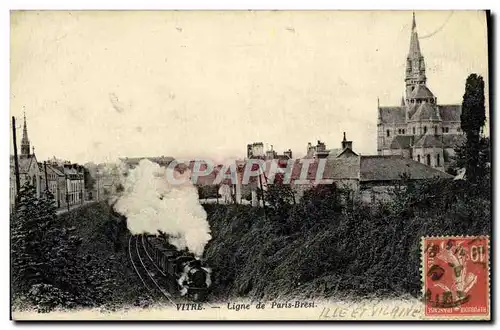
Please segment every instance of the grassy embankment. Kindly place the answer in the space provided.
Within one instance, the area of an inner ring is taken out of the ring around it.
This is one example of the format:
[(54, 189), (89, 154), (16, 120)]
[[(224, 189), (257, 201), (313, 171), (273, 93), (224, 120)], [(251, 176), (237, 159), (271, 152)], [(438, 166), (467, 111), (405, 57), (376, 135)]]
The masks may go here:
[(421, 293), (420, 272), (420, 244), (422, 236), (457, 235), (489, 235), (491, 230), (491, 207), (490, 184), (488, 180), (476, 185), (461, 181), (431, 181), (416, 185), (410, 185), (406, 193), (396, 194), (394, 201), (386, 204), (366, 206), (360, 205), (345, 206), (339, 202), (339, 193), (334, 189), (312, 192), (296, 205), (276, 205), (267, 209), (267, 218), (262, 210), (240, 205), (236, 206), (206, 205), (213, 237), (207, 247), (205, 254), (214, 271), (214, 293), (216, 297), (244, 297), (252, 299), (273, 299), (286, 297), (343, 298), (353, 299), (374, 297), (391, 299), (411, 295), (416, 297)]
[[(205, 205), (213, 237), (206, 248), (205, 257), (214, 271), (212, 301), (238, 297), (248, 299), (273, 299), (286, 297), (337, 298), (392, 298), (410, 295), (417, 296), (420, 292), (420, 241), (422, 236), (490, 234), (491, 222), (489, 187), (485, 186), (471, 186), (466, 183), (432, 181), (421, 185), (410, 187), (407, 193), (399, 195), (392, 203), (373, 206), (352, 205), (348, 207), (341, 203), (339, 192), (330, 188), (312, 192), (296, 205), (278, 203), (268, 208), (266, 217), (263, 209), (242, 205)], [(115, 282), (114, 305), (134, 304), (145, 299), (144, 287), (131, 268), (127, 253), (129, 234), (124, 221), (112, 215), (108, 205), (101, 203), (62, 215), (61, 219), (66, 225), (75, 226), (83, 241), (80, 251), (100, 259)]]

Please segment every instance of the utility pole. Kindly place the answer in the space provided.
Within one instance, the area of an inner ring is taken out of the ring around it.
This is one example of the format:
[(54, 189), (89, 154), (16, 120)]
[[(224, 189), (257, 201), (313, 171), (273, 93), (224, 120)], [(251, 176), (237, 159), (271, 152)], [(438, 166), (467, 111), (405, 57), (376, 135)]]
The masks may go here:
[(83, 205), (84, 201), (84, 174), (81, 174), (80, 187), (81, 185), (81, 205)]
[(48, 184), (47, 166), (46, 161), (44, 161), (44, 169), (45, 179), (46, 189), (45, 189), (47, 193), (49, 191)]
[(99, 183), (99, 172), (97, 169), (96, 173), (97, 185), (97, 202), (99, 202), (99, 189), (100, 191)]
[(68, 189), (69, 191), (69, 186), (67, 180), (67, 175), (68, 174), (64, 173), (65, 177), (66, 195), (66, 201), (68, 213), (70, 211), (69, 198), (69, 194)]
[(15, 202), (17, 205), (17, 200), (20, 189), (20, 178), (19, 171), (18, 154), (17, 150), (16, 131), (16, 125), (15, 118), (16, 117), (12, 116), (12, 122), (13, 138), (14, 158), (14, 165), (16, 184), (16, 198)]
[(259, 181), (260, 185), (261, 193), (263, 204), (264, 215), (267, 220), (267, 212), (265, 203), (265, 199), (263, 186), (262, 179), (263, 172), (262, 168), (261, 167), (259, 163), (259, 169), (262, 170), (262, 173), (260, 170), (259, 173)]

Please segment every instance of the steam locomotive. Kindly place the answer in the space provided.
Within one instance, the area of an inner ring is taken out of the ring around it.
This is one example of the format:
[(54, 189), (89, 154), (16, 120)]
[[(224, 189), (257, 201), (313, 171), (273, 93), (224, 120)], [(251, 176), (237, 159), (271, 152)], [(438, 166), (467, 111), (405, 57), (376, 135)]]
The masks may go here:
[[(168, 290), (172, 293), (179, 292), (183, 290), (187, 290), (186, 294), (187, 298), (196, 301), (205, 301), (211, 286), (211, 270), (202, 261), (196, 258), (193, 254), (186, 251), (178, 251), (176, 247), (168, 243), (168, 238), (165, 233), (159, 232), (159, 235), (144, 235), (144, 247), (155, 264), (161, 271), (165, 277), (169, 286)], [(114, 202), (110, 207), (110, 218), (120, 219), (123, 224), (126, 224), (127, 218), (114, 210)]]
[(193, 254), (186, 251), (178, 251), (176, 247), (168, 243), (167, 237), (163, 234), (159, 236), (151, 235), (145, 236), (145, 248), (157, 266), (167, 278), (168, 281), (174, 289), (179, 292), (185, 291), (185, 295), (190, 299), (194, 301), (205, 301), (211, 285), (210, 269), (200, 260), (196, 258)]

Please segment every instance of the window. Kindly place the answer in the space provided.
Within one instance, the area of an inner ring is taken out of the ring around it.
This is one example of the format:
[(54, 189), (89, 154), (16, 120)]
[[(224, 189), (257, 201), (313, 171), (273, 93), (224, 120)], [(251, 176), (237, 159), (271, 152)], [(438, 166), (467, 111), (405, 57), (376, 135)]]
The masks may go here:
[(445, 129), (445, 133), (448, 133), (449, 132), (449, 128), (447, 126)]
[(417, 155), (417, 161), (420, 162), (421, 162), (421, 160), (420, 155)]
[(390, 130), (388, 130), (386, 131), (387, 137), (390, 137)]
[(440, 154), (437, 154), (437, 160), (436, 158), (437, 162), (437, 165), (439, 168), (440, 164)]
[(428, 127), (424, 126), (424, 134), (428, 133), (427, 132), (427, 128)]
[(413, 127), (413, 135), (415, 135), (415, 127)]
[(439, 134), (438, 133), (438, 129), (436, 125), (435, 127), (435, 135)]
[(446, 132), (445, 131), (445, 128), (443, 126), (442, 128), (442, 133)]
[(405, 134), (405, 129), (402, 129), (402, 134)]
[(430, 166), (431, 166), (431, 158), (430, 154), (427, 154), (427, 165)]

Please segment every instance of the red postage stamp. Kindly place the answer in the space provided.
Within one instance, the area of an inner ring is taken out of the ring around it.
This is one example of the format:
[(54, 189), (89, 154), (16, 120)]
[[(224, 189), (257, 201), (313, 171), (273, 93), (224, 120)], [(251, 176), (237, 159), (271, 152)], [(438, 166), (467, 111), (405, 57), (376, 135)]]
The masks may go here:
[(424, 319), (490, 319), (490, 311), (489, 236), (483, 236), (467, 237), (451, 236), (445, 237), (424, 237), (422, 241), (422, 267), (423, 293), (425, 302)]

